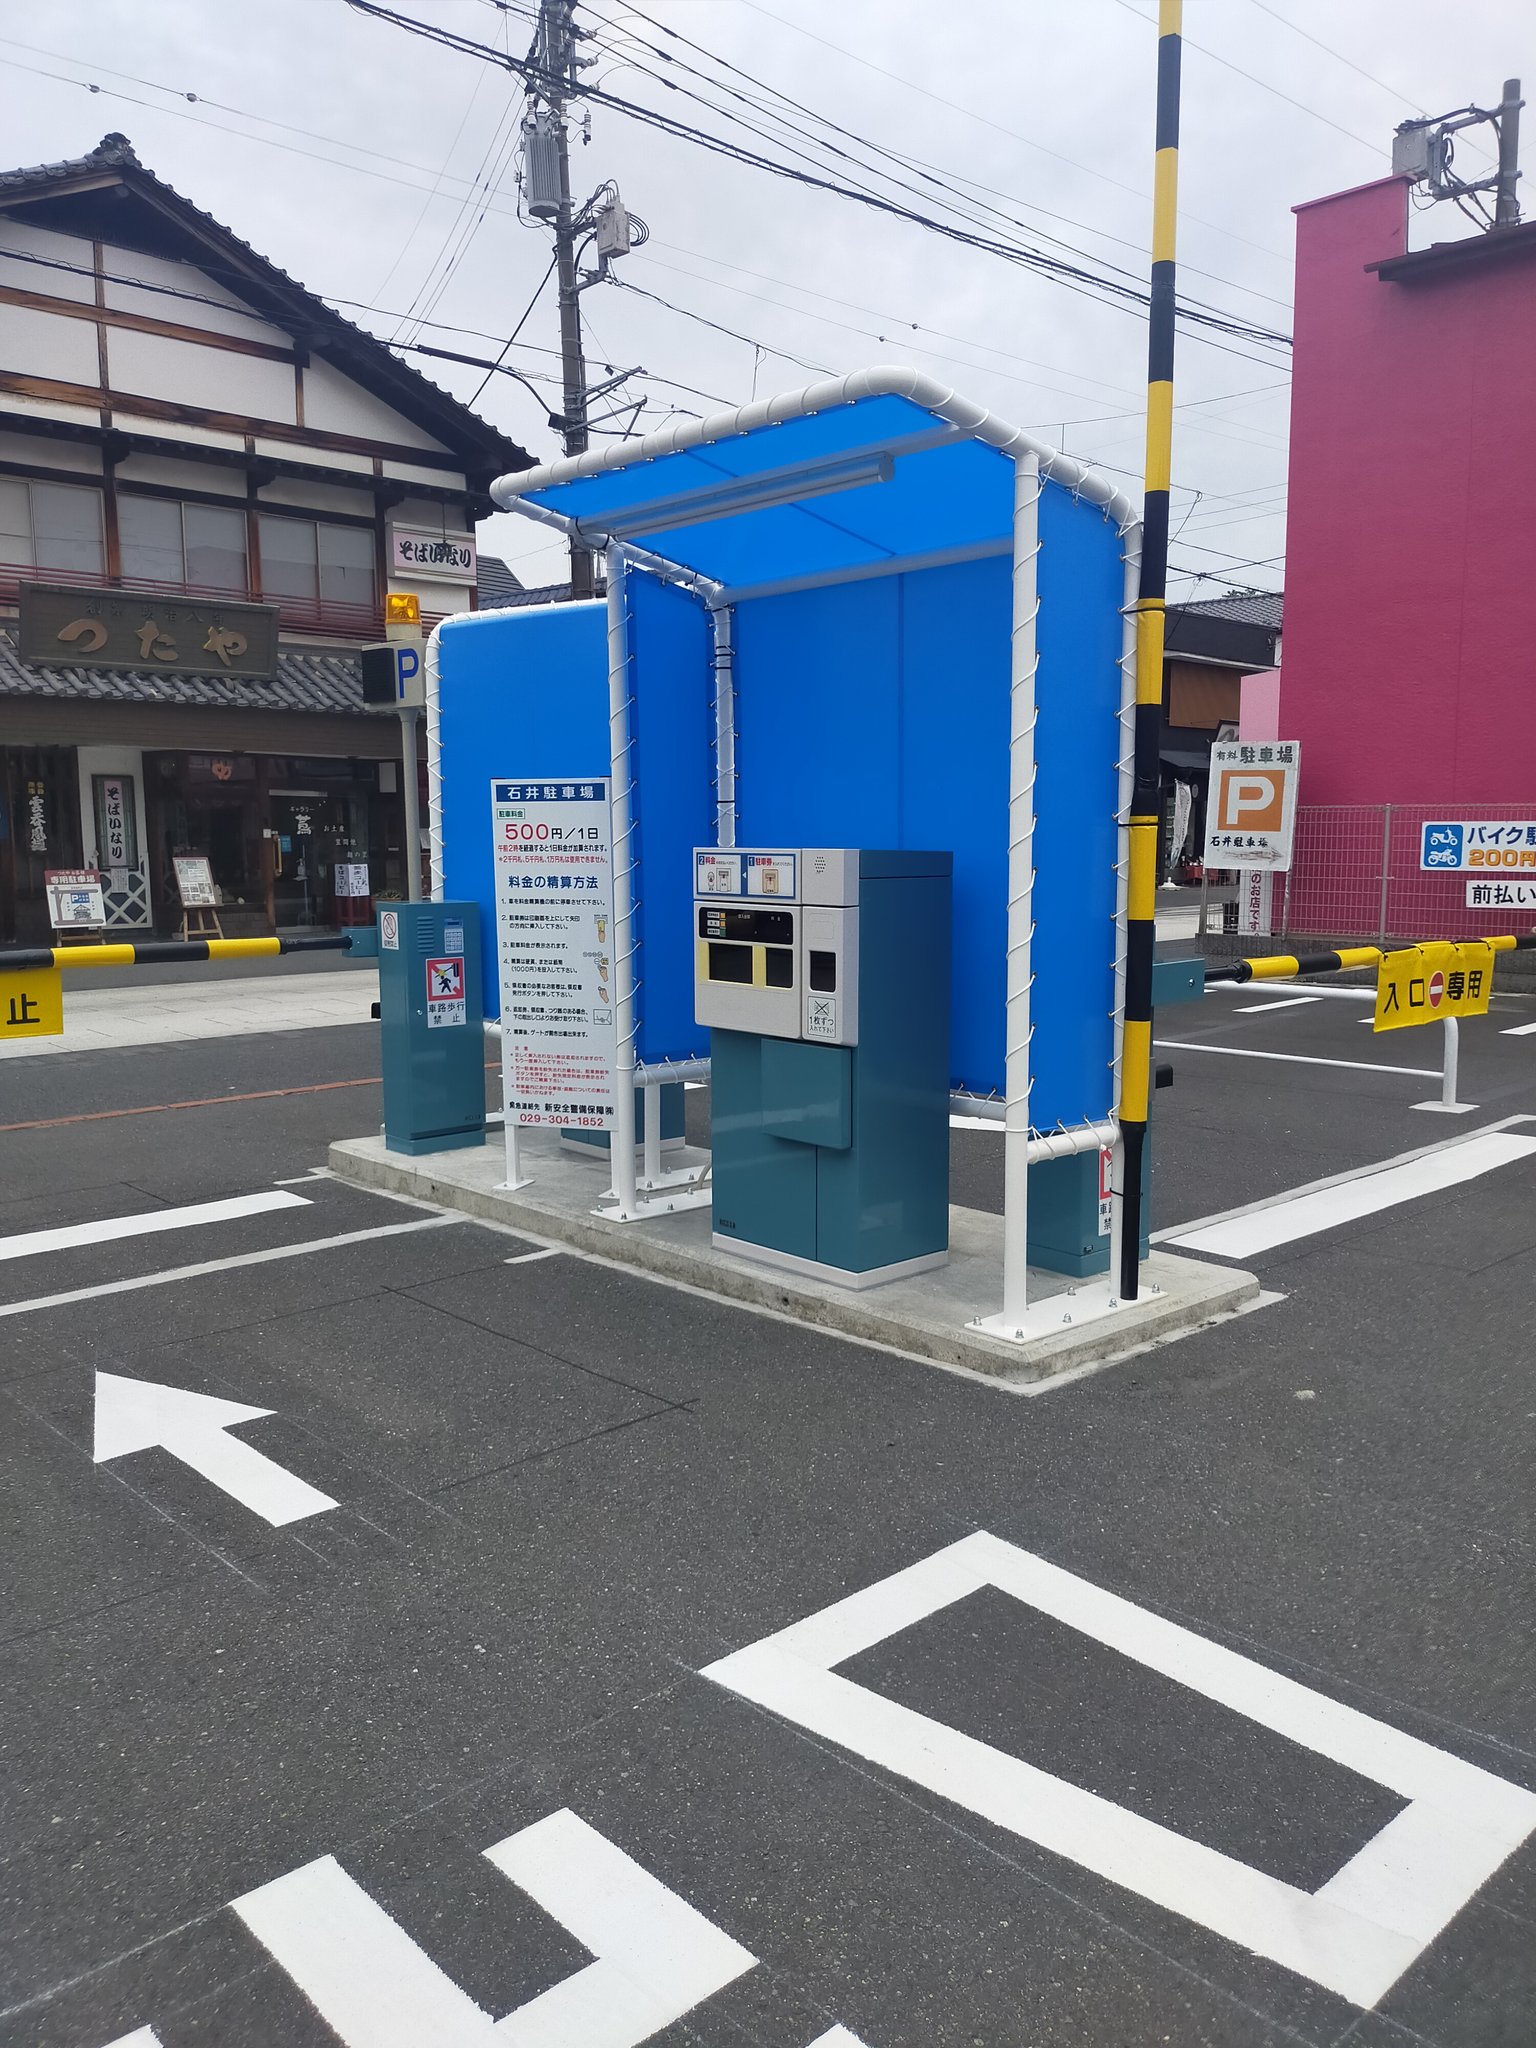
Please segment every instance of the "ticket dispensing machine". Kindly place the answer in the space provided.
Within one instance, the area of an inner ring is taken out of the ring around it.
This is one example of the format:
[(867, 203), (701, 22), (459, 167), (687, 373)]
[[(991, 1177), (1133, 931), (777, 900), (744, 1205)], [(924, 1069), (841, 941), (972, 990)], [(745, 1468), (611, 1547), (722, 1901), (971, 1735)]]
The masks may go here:
[(942, 1263), (948, 1257), (951, 854), (831, 849), (699, 849), (694, 854), (695, 1019), (711, 1028), (713, 1235), (716, 1244), (848, 1286), (862, 1287)]

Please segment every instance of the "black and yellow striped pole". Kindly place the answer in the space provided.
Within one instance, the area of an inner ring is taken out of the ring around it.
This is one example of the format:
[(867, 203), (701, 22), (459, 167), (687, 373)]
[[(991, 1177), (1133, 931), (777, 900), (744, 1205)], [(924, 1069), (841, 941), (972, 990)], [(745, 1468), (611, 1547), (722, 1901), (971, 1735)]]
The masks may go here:
[(1127, 1301), (1137, 1299), (1142, 1215), (1142, 1181), (1149, 1105), (1156, 878), (1161, 809), (1160, 736), (1163, 685), (1175, 332), (1175, 268), (1182, 0), (1159, 0), (1159, 15), (1143, 535), (1136, 617), (1136, 697), (1133, 782), (1128, 833), (1127, 940), (1119, 1117), (1122, 1142), (1122, 1218), (1119, 1292)]

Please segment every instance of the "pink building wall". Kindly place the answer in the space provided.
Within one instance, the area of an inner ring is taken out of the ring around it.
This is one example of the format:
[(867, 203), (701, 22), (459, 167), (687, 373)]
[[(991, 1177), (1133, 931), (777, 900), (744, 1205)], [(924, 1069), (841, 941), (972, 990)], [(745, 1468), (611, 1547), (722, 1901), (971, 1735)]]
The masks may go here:
[[(1390, 282), (1365, 266), (1407, 253), (1408, 183), (1391, 178), (1298, 207), (1282, 725), (1302, 745), (1302, 806), (1398, 805), (1390, 868), (1417, 900), (1396, 935), (1433, 923), (1448, 936), (1508, 927), (1510, 921), (1465, 912), (1464, 877), (1418, 875), (1417, 820), (1492, 806), (1536, 818), (1536, 229), (1482, 237), (1473, 262)], [(1311, 824), (1299, 843), (1289, 922), (1294, 930), (1374, 933), (1379, 912), (1379, 870), (1352, 883), (1347, 872), (1370, 862), (1380, 827), (1340, 817)], [(1346, 861), (1328, 848), (1343, 845), (1333, 827), (1360, 841)]]

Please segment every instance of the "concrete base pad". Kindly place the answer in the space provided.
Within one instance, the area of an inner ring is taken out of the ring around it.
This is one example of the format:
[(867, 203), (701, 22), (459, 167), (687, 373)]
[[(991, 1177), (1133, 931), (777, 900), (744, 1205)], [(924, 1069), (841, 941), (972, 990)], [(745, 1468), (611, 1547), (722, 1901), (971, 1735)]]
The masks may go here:
[[(624, 1225), (592, 1212), (607, 1183), (606, 1161), (575, 1158), (544, 1134), (522, 1134), (523, 1187), (500, 1188), (505, 1169), (501, 1144), (423, 1157), (406, 1157), (386, 1150), (382, 1137), (340, 1142), (330, 1147), (329, 1167), (343, 1179), (429, 1202), (816, 1327), (932, 1361), (1020, 1383), (1080, 1368), (1191, 1330), (1257, 1302), (1260, 1282), (1249, 1273), (1155, 1250), (1142, 1267), (1142, 1295), (1135, 1304), (1106, 1311), (1097, 1299), (1105, 1285), (1032, 1269), (1030, 1336), (1017, 1342), (969, 1326), (1001, 1305), (1002, 1217), (959, 1207), (951, 1208), (951, 1253), (945, 1266), (861, 1292), (763, 1265), (711, 1244), (711, 1217), (704, 1209)], [(707, 1165), (707, 1154), (691, 1150), (672, 1156), (669, 1166)]]

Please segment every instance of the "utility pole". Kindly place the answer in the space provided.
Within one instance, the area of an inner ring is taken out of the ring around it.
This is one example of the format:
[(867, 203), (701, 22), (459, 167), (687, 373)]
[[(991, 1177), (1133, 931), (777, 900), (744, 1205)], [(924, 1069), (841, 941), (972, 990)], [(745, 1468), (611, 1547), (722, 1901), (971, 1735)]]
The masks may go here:
[(1503, 95), (1498, 117), (1499, 152), (1495, 202), (1495, 227), (1515, 226), (1521, 217), (1517, 195), (1520, 109), (1523, 105), (1520, 79), (1509, 79), (1504, 82)]
[[(588, 402), (577, 269), (577, 225), (571, 187), (566, 107), (577, 83), (573, 14), (574, 0), (540, 0), (537, 57), (543, 77), (539, 91), (550, 117), (542, 132), (536, 115), (532, 130), (544, 144), (553, 143), (556, 203), (551, 217), (555, 243), (563, 385), (563, 446), (568, 458), (588, 449)], [(570, 542), (570, 578), (572, 599), (590, 598), (595, 592), (594, 555), (574, 538)], [(530, 201), (530, 211), (544, 211), (537, 201)]]

